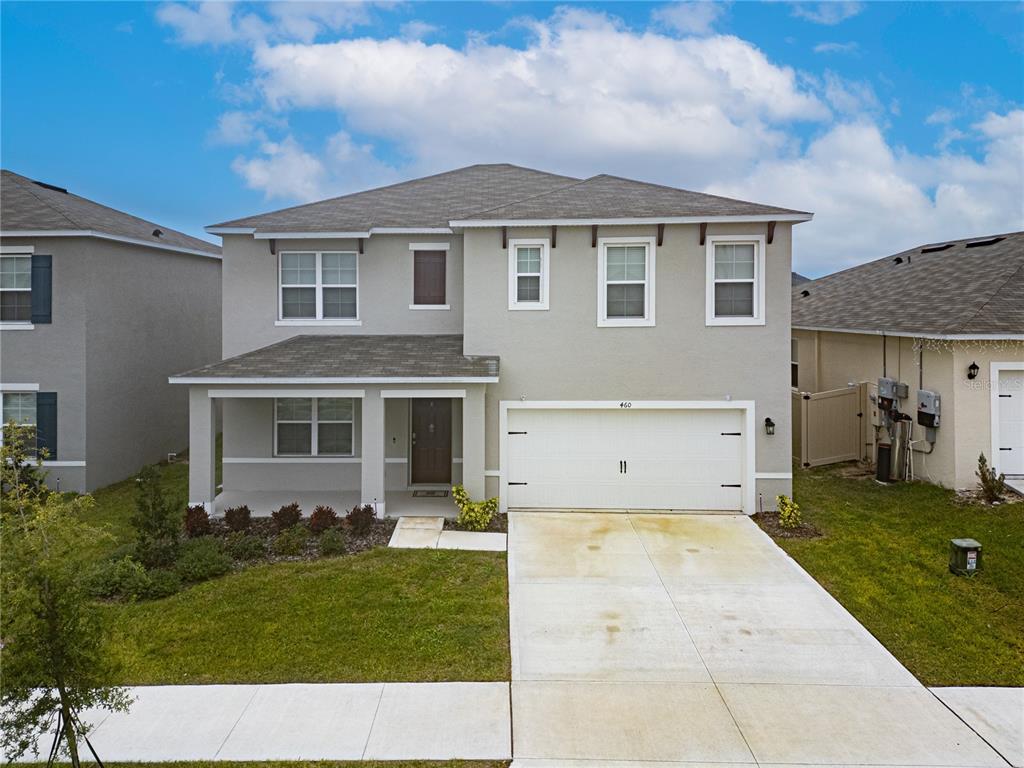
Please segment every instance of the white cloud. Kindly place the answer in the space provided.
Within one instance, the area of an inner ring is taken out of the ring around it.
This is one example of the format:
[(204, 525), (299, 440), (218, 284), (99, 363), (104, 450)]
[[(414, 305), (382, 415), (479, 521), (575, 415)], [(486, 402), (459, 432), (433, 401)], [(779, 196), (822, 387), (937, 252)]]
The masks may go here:
[(307, 152), (290, 135), (280, 142), (265, 142), (261, 145), (259, 156), (249, 158), (239, 157), (232, 162), (232, 170), (243, 178), (248, 188), (263, 191), (266, 198), (279, 197), (302, 200), (311, 200), (323, 196), (326, 173), (323, 164), (319, 158)]
[(798, 3), (793, 5), (793, 15), (818, 24), (833, 26), (862, 12), (865, 8), (864, 3), (839, 0), (816, 3)]
[(352, 29), (370, 21), (366, 4), (354, 0), (347, 2), (307, 2), (303, 0), (281, 0), (256, 6), (261, 11), (266, 11), (269, 18), (241, 3), (208, 0), (200, 3), (164, 3), (156, 11), (158, 21), (174, 30), (178, 42), (186, 45), (246, 43), (252, 45), (278, 41), (311, 42), (324, 32)]
[(816, 53), (832, 54), (830, 53), (849, 54), (856, 53), (859, 49), (859, 45), (855, 42), (840, 43), (836, 42), (823, 42), (814, 46), (813, 51)]
[(879, 112), (882, 108), (872, 86), (867, 81), (853, 81), (845, 79), (831, 71), (826, 71), (824, 77), (824, 87), (825, 97), (830, 105), (838, 112), (850, 115), (862, 115)]
[(724, 13), (728, 7), (727, 3), (699, 0), (691, 2), (678, 2), (656, 8), (652, 13), (652, 20), (663, 25), (668, 28), (684, 35), (705, 35), (710, 34), (715, 23)]
[(430, 23), (419, 20), (412, 20), (401, 25), (400, 30), (400, 35), (403, 39), (410, 40), (421, 40), (439, 31), (439, 27)]
[(216, 128), (209, 133), (208, 140), (211, 144), (228, 145), (244, 145), (256, 141), (267, 141), (267, 136), (262, 126), (264, 118), (260, 113), (239, 111), (224, 112), (218, 118)]
[(947, 124), (952, 122), (956, 116), (949, 108), (938, 108), (926, 117), (925, 124)]

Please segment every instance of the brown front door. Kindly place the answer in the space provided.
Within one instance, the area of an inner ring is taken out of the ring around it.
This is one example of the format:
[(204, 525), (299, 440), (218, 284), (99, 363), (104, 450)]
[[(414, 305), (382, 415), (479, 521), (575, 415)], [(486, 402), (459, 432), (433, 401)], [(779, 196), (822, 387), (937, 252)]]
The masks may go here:
[(451, 399), (412, 398), (411, 433), (411, 458), (412, 462), (411, 481), (415, 484), (446, 484), (451, 482), (451, 443), (452, 403)]

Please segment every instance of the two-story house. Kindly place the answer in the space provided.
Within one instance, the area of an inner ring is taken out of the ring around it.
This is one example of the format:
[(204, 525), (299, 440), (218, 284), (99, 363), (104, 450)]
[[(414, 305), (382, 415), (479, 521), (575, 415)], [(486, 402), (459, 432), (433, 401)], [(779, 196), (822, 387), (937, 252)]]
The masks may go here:
[[(223, 236), (223, 360), (172, 378), (190, 389), (190, 500), (213, 509), (244, 502), (261, 511), (295, 497), (342, 507), (359, 501), (399, 515), (417, 493), (462, 482), (474, 497), (500, 495), (502, 508), (735, 510), (750, 513), (791, 489), (789, 391), (791, 229), (812, 214), (603, 175), (582, 180), (509, 165), (477, 165), (407, 182), (211, 226), (207, 231)], [(215, 500), (215, 412), (223, 402), (223, 494)]]
[(220, 349), (220, 249), (215, 245), (91, 201), (60, 188), (4, 170), (0, 179), (0, 392), (3, 421), (34, 425), (38, 448), (46, 448), (45, 466), (51, 488), (85, 492), (121, 479), (187, 445), (187, 393), (167, 383), (169, 374), (212, 358)]

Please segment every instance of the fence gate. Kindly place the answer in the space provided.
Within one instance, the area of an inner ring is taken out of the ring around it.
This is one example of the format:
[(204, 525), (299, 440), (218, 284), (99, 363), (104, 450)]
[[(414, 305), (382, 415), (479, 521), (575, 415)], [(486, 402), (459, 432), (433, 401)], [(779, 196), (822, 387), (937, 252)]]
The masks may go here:
[(793, 457), (804, 468), (861, 459), (864, 451), (862, 397), (861, 384), (846, 388), (816, 393), (792, 392), (793, 446)]

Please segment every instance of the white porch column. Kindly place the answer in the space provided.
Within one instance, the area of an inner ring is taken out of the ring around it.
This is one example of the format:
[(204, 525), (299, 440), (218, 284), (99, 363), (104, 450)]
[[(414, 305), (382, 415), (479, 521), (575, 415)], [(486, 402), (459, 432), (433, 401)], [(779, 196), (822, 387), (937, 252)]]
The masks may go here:
[(361, 425), (361, 503), (374, 505), (378, 519), (385, 516), (385, 456), (384, 403), (379, 389), (367, 389), (362, 400)]
[(208, 396), (208, 389), (203, 386), (190, 386), (189, 391), (189, 505), (203, 505), (208, 512), (212, 512), (216, 491), (215, 455), (216, 449), (216, 433), (215, 400)]
[(485, 493), (485, 385), (469, 385), (466, 389), (466, 395), (462, 402), (463, 412), (463, 453), (463, 485), (473, 500), (482, 500)]

